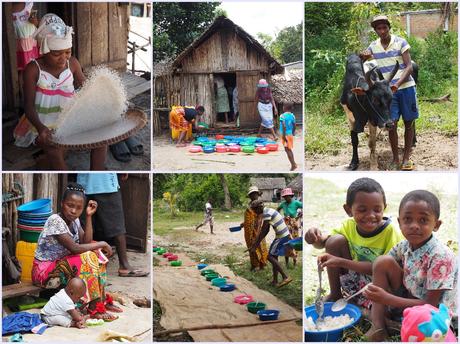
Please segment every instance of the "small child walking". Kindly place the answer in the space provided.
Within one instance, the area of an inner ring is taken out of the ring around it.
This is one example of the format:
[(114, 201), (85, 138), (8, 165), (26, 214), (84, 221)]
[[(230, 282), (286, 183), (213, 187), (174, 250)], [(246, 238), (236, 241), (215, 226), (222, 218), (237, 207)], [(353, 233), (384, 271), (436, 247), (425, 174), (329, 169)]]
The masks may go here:
[(196, 226), (195, 230), (198, 231), (198, 229), (208, 223), (209, 223), (210, 229), (210, 233), (213, 234), (214, 234), (213, 230), (214, 224), (214, 218), (212, 214), (212, 209), (211, 200), (209, 199), (207, 203), (205, 205), (205, 210), (204, 219), (202, 223), (197, 226)]
[[(49, 13), (42, 18), (39, 26), (34, 35), (39, 44), (41, 57), (30, 62), (24, 70), (24, 100), (25, 112), (14, 131), (15, 145), (22, 147), (27, 147), (34, 143), (43, 148), (50, 168), (54, 170), (68, 170), (64, 158), (64, 149), (50, 145), (51, 132), (56, 126), (62, 108), (74, 95), (75, 89), (81, 86), (85, 79), (81, 66), (77, 59), (71, 55), (73, 29), (65, 24), (57, 15)], [(91, 150), (91, 157), (90, 170), (105, 170), (107, 146)]]
[(82, 279), (75, 277), (70, 280), (65, 288), (62, 289), (51, 298), (41, 311), (41, 316), (44, 322), (50, 325), (54, 325), (58, 326), (84, 328), (87, 316), (85, 316), (76, 308), (75, 303), (79, 301), (86, 293), (86, 285)]
[(291, 171), (295, 170), (298, 167), (294, 159), (293, 150), (294, 140), (296, 125), (296, 120), (294, 114), (292, 113), (293, 107), (293, 103), (288, 102), (283, 105), (283, 112), (280, 117), (280, 132), (284, 148), (290, 163), (291, 163)]
[(428, 304), (438, 308), (443, 303), (452, 314), (456, 314), (457, 288), (457, 280), (458, 268), (456, 255), (433, 235), (441, 227), (440, 212), (440, 202), (434, 194), (425, 190), (415, 190), (405, 195), (400, 203), (398, 221), (405, 240), (393, 247), (389, 253), (376, 259), (373, 266), (372, 284), (364, 291), (364, 295), (373, 303), (371, 311), (372, 326), (366, 335), (370, 341), (385, 341), (389, 336), (385, 319), (388, 307), (403, 310), (410, 307)]

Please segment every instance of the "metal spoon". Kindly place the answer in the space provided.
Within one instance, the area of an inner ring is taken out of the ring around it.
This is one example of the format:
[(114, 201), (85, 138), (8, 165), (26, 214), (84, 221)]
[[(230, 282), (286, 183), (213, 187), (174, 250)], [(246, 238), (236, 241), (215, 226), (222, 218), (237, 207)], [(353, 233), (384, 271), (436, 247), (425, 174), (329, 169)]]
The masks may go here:
[(319, 331), (318, 322), (322, 320), (321, 318), (322, 318), (324, 311), (324, 303), (321, 297), (322, 289), (322, 270), (319, 264), (318, 263), (318, 268), (319, 286), (316, 292), (315, 307), (316, 313), (318, 314), (318, 318), (316, 322), (316, 327)]
[(342, 298), (338, 300), (332, 305), (331, 310), (335, 312), (341, 311), (342, 310), (346, 307), (349, 300), (354, 297), (364, 292), (371, 283), (368, 283), (361, 289), (357, 292), (346, 298)]

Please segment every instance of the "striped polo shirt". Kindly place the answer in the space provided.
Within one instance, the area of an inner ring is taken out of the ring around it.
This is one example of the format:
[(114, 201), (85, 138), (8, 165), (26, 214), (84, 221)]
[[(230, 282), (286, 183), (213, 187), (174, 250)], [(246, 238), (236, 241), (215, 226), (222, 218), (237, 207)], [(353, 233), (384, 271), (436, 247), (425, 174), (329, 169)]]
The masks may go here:
[(276, 234), (276, 238), (282, 238), (289, 235), (289, 231), (287, 225), (285, 224), (283, 216), (277, 211), (275, 209), (264, 207), (263, 214), (263, 221), (269, 221), (270, 225), (274, 228)]
[[(406, 66), (403, 61), (402, 54), (406, 51), (410, 49), (410, 46), (405, 39), (391, 34), (391, 39), (388, 47), (384, 49), (379, 39), (371, 43), (368, 48), (371, 52), (378, 65), (379, 70), (380, 70), (385, 78), (390, 74), (397, 62), (399, 62), (399, 69), (390, 84), (394, 84), (398, 81)], [(399, 89), (407, 88), (415, 85), (414, 79), (410, 75), (405, 83), (400, 85)]]

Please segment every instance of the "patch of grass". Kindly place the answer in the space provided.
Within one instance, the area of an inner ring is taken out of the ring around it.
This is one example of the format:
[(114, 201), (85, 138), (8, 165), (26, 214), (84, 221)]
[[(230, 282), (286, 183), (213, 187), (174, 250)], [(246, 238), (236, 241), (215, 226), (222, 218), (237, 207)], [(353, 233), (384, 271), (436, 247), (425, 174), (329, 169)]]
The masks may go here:
[(263, 290), (266, 290), (286, 303), (300, 311), (302, 310), (302, 258), (300, 253), (296, 267), (293, 267), (291, 259), (287, 270), (284, 263), (284, 258), (280, 257), (280, 261), (282, 266), (285, 271), (293, 280), (290, 284), (281, 288), (277, 288), (269, 284), (272, 279), (272, 270), (269, 262), (264, 270), (251, 272), (249, 261), (245, 264), (235, 265), (233, 269), (232, 269), (234, 273), (252, 282), (259, 288)]
[[(154, 229), (154, 234), (159, 236), (167, 234), (175, 228), (182, 227), (188, 227), (193, 228), (202, 222), (204, 218), (203, 212), (179, 212), (174, 218), (167, 212), (156, 209), (155, 208), (153, 213)], [(230, 211), (214, 210), (213, 215), (216, 222), (223, 222), (242, 221), (243, 208)]]

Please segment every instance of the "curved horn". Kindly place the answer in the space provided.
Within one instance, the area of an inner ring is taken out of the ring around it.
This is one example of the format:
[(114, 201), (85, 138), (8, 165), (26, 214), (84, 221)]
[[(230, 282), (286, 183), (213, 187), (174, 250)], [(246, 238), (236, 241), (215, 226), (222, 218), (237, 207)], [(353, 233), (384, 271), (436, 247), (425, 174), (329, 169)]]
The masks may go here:
[(379, 80), (385, 80), (382, 73), (379, 69), (377, 69), (377, 73), (379, 77)]
[(365, 73), (365, 79), (370, 88), (372, 87), (374, 83), (371, 78), (371, 76), (374, 71), (377, 67), (378, 66), (375, 66), (370, 69), (370, 70)]
[(397, 61), (395, 66), (391, 73), (390, 74), (387, 80), (388, 82), (392, 82), (391, 81), (394, 77), (399, 69), (399, 62)]

